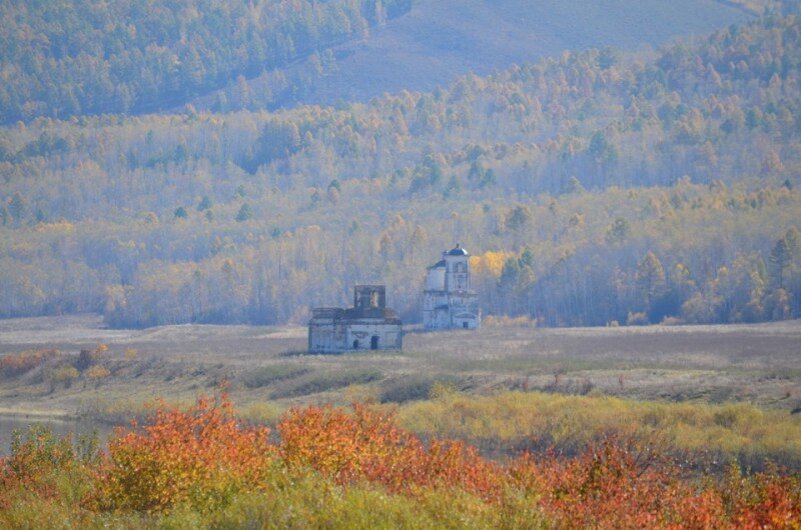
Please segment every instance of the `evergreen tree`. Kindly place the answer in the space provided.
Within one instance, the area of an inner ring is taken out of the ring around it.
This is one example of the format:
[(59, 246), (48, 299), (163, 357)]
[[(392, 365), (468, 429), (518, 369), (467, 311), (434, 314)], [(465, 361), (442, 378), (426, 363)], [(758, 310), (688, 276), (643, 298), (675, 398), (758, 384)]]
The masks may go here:
[(666, 282), (664, 269), (660, 261), (654, 253), (649, 251), (638, 264), (635, 279), (638, 295), (643, 307), (650, 313), (655, 304), (666, 292)]
[(208, 196), (203, 196), (203, 197), (199, 204), (198, 205), (197, 210), (199, 211), (203, 211), (211, 209), (213, 206), (213, 204), (211, 200)]
[(785, 272), (791, 263), (792, 259), (792, 254), (786, 238), (781, 238), (776, 242), (771, 251), (769, 259), (774, 268), (774, 280), (779, 289), (783, 289)]
[(236, 222), (242, 222), (250, 220), (253, 218), (253, 211), (248, 203), (244, 203), (239, 210), (235, 218)]
[(801, 231), (797, 227), (793, 226), (786, 231), (784, 238), (787, 244), (788, 250), (793, 261), (797, 261), (801, 260)]
[(619, 244), (624, 242), (628, 237), (631, 231), (630, 223), (625, 219), (621, 217), (617, 217), (612, 224), (607, 230), (606, 237), (606, 242), (610, 244)]
[(9, 212), (16, 222), (20, 222), (25, 214), (27, 209), (27, 202), (18, 191), (11, 197), (13, 198), (9, 201), (8, 208)]

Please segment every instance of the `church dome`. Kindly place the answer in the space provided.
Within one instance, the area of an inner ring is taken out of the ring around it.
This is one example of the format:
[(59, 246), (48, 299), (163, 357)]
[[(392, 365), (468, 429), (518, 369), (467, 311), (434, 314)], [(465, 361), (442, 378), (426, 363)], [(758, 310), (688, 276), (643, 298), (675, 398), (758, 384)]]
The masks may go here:
[(455, 248), (454, 248), (448, 252), (448, 255), (453, 256), (464, 256), (468, 255), (468, 253), (463, 247), (462, 249), (458, 243)]

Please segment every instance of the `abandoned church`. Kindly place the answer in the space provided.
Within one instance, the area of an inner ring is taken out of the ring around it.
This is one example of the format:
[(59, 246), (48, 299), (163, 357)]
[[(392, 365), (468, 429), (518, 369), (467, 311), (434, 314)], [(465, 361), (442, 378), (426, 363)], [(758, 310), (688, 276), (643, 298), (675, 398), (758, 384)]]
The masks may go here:
[(393, 309), (386, 308), (386, 291), (384, 285), (357, 285), (354, 290), (354, 307), (346, 309), (340, 308), (315, 308), (309, 323), (308, 348), (311, 353), (333, 353), (351, 350), (400, 350), (402, 346), (402, 323)]
[(470, 276), (469, 253), (458, 244), (449, 251), (444, 251), (441, 260), (428, 268), (423, 299), (423, 322), (425, 328), (431, 330), (454, 329), (476, 329), (480, 326), (481, 314), (477, 294), (470, 289)]

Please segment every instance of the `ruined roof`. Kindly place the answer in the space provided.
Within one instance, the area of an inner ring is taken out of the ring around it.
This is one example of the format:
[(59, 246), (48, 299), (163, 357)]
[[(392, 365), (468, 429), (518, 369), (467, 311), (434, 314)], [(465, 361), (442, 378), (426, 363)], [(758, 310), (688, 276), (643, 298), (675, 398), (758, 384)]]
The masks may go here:
[(430, 269), (442, 268), (446, 267), (446, 263), (444, 259), (443, 259), (434, 264), (427, 268)]
[(356, 323), (360, 321), (381, 321), (385, 324), (396, 324), (400, 325), (401, 321), (393, 309), (385, 308), (315, 308), (308, 324), (325, 323)]
[(380, 319), (388, 321), (397, 320), (397, 314), (393, 309), (385, 308), (349, 308), (344, 310), (342, 318), (346, 320)]

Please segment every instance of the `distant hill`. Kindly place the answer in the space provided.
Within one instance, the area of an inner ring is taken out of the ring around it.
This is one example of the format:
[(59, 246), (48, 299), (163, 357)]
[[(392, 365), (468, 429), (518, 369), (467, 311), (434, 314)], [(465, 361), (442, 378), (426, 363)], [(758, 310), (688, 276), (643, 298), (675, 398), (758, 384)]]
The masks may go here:
[(218, 111), (267, 108), (274, 110), (301, 104), (329, 105), (368, 100), (384, 93), (397, 93), (402, 90), (429, 91), (446, 85), (468, 72), (484, 75), (518, 64), (535, 62), (542, 58), (557, 56), (565, 50), (578, 51), (593, 48), (637, 49), (647, 46), (657, 46), (679, 38), (702, 34), (753, 18), (769, 8), (779, 9), (773, 0), (740, 1), (712, 0), (643, 1), (613, 0), (600, 3), (575, 0), (530, 2), (522, 0), (500, 0), (492, 2), (481, 0), (416, 0), (407, 12), (371, 29), (369, 38), (349, 40), (278, 70), (271, 70), (242, 83), (193, 99), (196, 108)]
[(324, 2), (275, 0), (214, 2), (209, 0), (155, 0), (144, 5), (130, 0), (99, 4), (86, 0), (54, 0), (50, 2), (0, 2), (0, 124), (44, 116), (59, 118), (103, 114), (138, 114), (169, 111), (193, 102), (199, 108), (217, 111), (271, 109), (299, 104), (363, 100), (387, 92), (434, 89), (470, 71), (481, 75), (569, 50), (611, 47), (626, 49), (659, 44), (680, 36), (706, 33), (752, 17), (775, 0), (716, 1), (712, 0), (610, 0), (602, 2), (501, 0), (492, 2), (479, 0), (329, 0)]
[(338, 101), (365, 100), (385, 92), (395, 93), (401, 90), (429, 90), (448, 83), (467, 72), (485, 75), (512, 65), (528, 63), (569, 50), (611, 47), (621, 49), (634, 49), (647, 45), (659, 45), (681, 36), (698, 35), (753, 17), (753, 13), (735, 3), (710, 0), (645, 0), (634, 2), (627, 0), (606, 0), (602, 2), (589, 2), (582, 0), (547, 0), (534, 2), (525, 0), (421, 0), (414, 3), (410, 12), (373, 31), (369, 40), (344, 44), (336, 48), (337, 70), (316, 85), (314, 92), (305, 96), (303, 103), (334, 103)]

